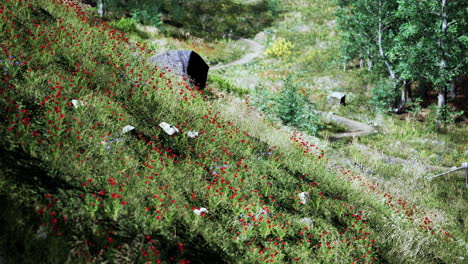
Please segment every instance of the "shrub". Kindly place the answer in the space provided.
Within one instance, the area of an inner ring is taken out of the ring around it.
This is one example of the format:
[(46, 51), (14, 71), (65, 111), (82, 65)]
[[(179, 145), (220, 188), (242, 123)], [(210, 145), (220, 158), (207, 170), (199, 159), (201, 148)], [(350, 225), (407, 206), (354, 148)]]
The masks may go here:
[(148, 9), (138, 9), (134, 8), (136, 9), (132, 9), (131, 16), (133, 20), (141, 22), (142, 24), (149, 25), (157, 27), (160, 27), (162, 24), (161, 14), (156, 11), (158, 10)]
[(127, 32), (132, 32), (136, 31), (136, 22), (134, 19), (130, 18), (121, 18), (121, 19), (114, 21), (111, 22), (110, 25), (122, 31)]
[(268, 9), (274, 17), (277, 17), (281, 11), (282, 7), (282, 1), (280, 0), (267, 0), (267, 7)]
[(391, 110), (396, 96), (395, 90), (393, 88), (393, 84), (391, 81), (383, 79), (384, 80), (380, 80), (372, 90), (372, 97), (370, 101), (371, 103), (377, 111), (387, 111)]
[(408, 113), (414, 118), (421, 113), (422, 108), (421, 104), (422, 100), (421, 98), (414, 98), (412, 101), (407, 103), (406, 106), (408, 110)]
[(278, 118), (282, 120), (284, 124), (291, 125), (308, 132), (312, 135), (316, 134), (319, 128), (318, 123), (320, 119), (316, 114), (314, 110), (314, 105), (310, 103), (307, 96), (300, 94), (298, 86), (292, 83), (292, 77), (287, 77), (279, 95), (273, 99), (275, 106)]
[(436, 105), (430, 105), (429, 107), (430, 111), (428, 116), (426, 120), (426, 123), (429, 130), (435, 131), (439, 128), (445, 127), (447, 125), (454, 124), (457, 118), (463, 115), (464, 111), (456, 112), (454, 108), (453, 107), (449, 105), (445, 105), (445, 106), (441, 108)]
[(276, 40), (271, 47), (266, 50), (266, 54), (269, 56), (276, 57), (288, 57), (291, 55), (291, 51), (293, 47), (293, 44), (289, 41), (286, 40), (282, 38), (281, 38), (277, 40)]

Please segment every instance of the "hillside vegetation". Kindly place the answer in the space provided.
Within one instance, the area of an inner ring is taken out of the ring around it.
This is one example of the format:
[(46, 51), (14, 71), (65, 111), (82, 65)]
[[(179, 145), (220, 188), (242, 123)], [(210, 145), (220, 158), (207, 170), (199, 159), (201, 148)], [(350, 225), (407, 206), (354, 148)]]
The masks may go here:
[[(468, 257), (466, 247), (452, 232), (434, 213), (419, 210), (418, 206), (383, 190), (364, 176), (332, 165), (324, 151), (304, 133), (279, 131), (275, 126), (246, 115), (241, 123), (232, 112), (211, 98), (210, 93), (190, 86), (185, 79), (159, 70), (139, 58), (154, 53), (144, 42), (130, 42), (125, 34), (86, 13), (73, 2), (58, 0), (5, 0), (0, 5), (1, 72), (0, 95), (1, 118), (0, 123), (0, 257), (7, 263), (248, 263), (462, 263)], [(160, 125), (163, 121), (174, 126), (180, 131), (170, 136)], [(130, 131), (123, 130), (128, 124), (136, 128)], [(188, 132), (199, 132), (195, 138)], [(252, 111), (245, 106), (245, 113)]]

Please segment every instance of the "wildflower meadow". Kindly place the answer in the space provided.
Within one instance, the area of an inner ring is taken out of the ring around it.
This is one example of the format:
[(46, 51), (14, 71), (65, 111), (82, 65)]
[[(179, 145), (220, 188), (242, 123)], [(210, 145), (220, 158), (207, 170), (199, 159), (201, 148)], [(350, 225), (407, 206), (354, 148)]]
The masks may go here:
[(291, 132), (288, 145), (279, 146), (252, 136), (253, 132), (226, 117), (204, 90), (190, 85), (187, 79), (144, 62), (154, 53), (144, 42), (133, 42), (123, 33), (84, 10), (72, 0), (4, 0), (0, 5), (0, 109), (0, 145), (1, 151), (0, 198), (2, 202), (0, 256), (8, 263), (347, 263), (462, 263), (467, 256), (466, 245), (460, 244), (443, 223), (433, 221), (437, 213), (419, 210), (416, 205), (384, 191), (365, 177), (343, 168), (332, 166), (326, 153), (298, 132)]

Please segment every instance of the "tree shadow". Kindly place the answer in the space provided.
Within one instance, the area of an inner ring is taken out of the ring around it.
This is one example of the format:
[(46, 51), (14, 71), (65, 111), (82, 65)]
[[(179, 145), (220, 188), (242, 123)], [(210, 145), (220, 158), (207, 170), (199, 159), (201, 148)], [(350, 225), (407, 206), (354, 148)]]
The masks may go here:
[(264, 28), (270, 26), (275, 19), (268, 7), (266, 1), (261, 1), (249, 4), (244, 4), (229, 0), (208, 1), (202, 0), (194, 0), (192, 1), (184, 1), (184, 3), (177, 5), (164, 5), (163, 10), (163, 19), (164, 23), (171, 26), (165, 29), (167, 34), (178, 37), (184, 37), (193, 36), (211, 39), (217, 39), (227, 37), (241, 37), (250, 38), (260, 31)]

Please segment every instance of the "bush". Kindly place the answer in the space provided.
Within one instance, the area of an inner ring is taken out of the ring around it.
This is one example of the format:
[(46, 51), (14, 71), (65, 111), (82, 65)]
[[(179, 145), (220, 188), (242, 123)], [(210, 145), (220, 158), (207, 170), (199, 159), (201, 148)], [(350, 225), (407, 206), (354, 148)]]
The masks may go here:
[(387, 80), (383, 79), (385, 80), (380, 80), (372, 90), (372, 97), (370, 101), (371, 103), (377, 111), (387, 111), (391, 110), (395, 99), (397, 95), (393, 87), (393, 83), (391, 81)]
[(276, 57), (289, 57), (291, 54), (291, 49), (293, 48), (293, 44), (289, 41), (286, 40), (282, 38), (281, 38), (277, 40), (276, 40), (271, 47), (266, 50), (266, 54), (269, 56)]
[(456, 112), (454, 108), (453, 107), (449, 105), (445, 105), (445, 106), (441, 108), (436, 105), (430, 105), (429, 107), (430, 111), (428, 117), (427, 116), (426, 122), (428, 129), (433, 131), (437, 131), (437, 129), (442, 128), (448, 125), (453, 124), (454, 124), (457, 118), (463, 115), (464, 111)]
[(136, 22), (134, 19), (130, 18), (121, 18), (121, 19), (114, 21), (111, 22), (110, 25), (122, 31), (127, 32), (132, 32), (136, 31)]
[(267, 0), (267, 7), (270, 12), (271, 12), (272, 16), (277, 17), (281, 11), (282, 7), (282, 3), (281, 0)]
[(146, 0), (142, 1), (129, 1), (125, 2), (117, 1), (111, 1), (106, 4), (106, 17), (112, 19), (116, 19), (120, 17), (124, 18), (129, 17), (136, 22), (146, 25), (154, 26), (158, 27), (162, 25), (161, 13), (162, 11), (162, 3), (159, 1), (151, 1)]
[[(272, 11), (273, 5), (268, 6), (267, 1), (261, 1), (249, 3), (243, 3), (244, 1), (225, 0), (209, 1), (204, 0), (174, 1), (165, 0), (163, 5), (164, 17), (164, 22), (189, 33), (194, 36), (211, 39), (220, 39), (224, 37), (240, 36), (249, 38), (254, 36), (266, 27), (270, 26), (274, 19)], [(178, 34), (177, 30), (173, 32), (169, 31), (168, 34)], [(279, 0), (271, 1), (276, 2)]]
[(131, 16), (133, 20), (138, 21), (145, 25), (149, 25), (157, 27), (160, 27), (162, 24), (161, 14), (157, 12), (157, 8), (156, 10), (152, 9), (140, 9), (134, 8), (136, 9), (132, 9)]
[(273, 100), (277, 117), (285, 124), (294, 126), (307, 132), (312, 135), (316, 134), (319, 128), (318, 123), (320, 119), (315, 112), (314, 105), (310, 103), (307, 96), (300, 93), (297, 85), (293, 84), (291, 77), (287, 77), (280, 93)]
[(414, 118), (421, 113), (422, 108), (421, 104), (422, 100), (421, 98), (414, 98), (410, 103), (409, 101), (406, 105), (407, 110), (408, 108), (408, 112), (412, 118)]

